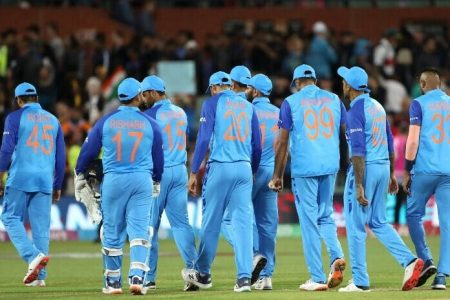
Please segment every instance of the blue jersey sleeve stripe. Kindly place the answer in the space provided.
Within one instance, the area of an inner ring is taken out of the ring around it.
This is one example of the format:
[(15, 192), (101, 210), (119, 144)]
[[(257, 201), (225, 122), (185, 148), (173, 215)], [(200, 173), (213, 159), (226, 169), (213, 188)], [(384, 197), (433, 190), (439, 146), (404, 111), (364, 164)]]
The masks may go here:
[(53, 186), (55, 190), (61, 190), (63, 182), (64, 177), (64, 173), (66, 161), (66, 155), (64, 139), (64, 135), (61, 127), (59, 123), (58, 125), (58, 131), (56, 139), (55, 168), (55, 175), (54, 184)]
[(292, 118), (291, 108), (287, 100), (284, 100), (281, 106), (280, 112), (280, 116), (279, 121), (278, 123), (279, 127), (290, 131), (293, 123)]
[(390, 154), (394, 153), (394, 142), (393, 135), (391, 129), (390, 124), (387, 118), (386, 120), (386, 130), (387, 136), (388, 150)]
[(350, 141), (352, 153), (352, 156), (365, 156), (366, 152), (365, 131), (365, 124), (364, 101), (360, 101), (352, 107), (347, 116), (347, 123)]
[(342, 101), (338, 100), (340, 101), (341, 113), (341, 119), (340, 124), (341, 126), (346, 124), (347, 122), (347, 112), (345, 107)]
[(409, 110), (410, 120), (410, 125), (421, 125), (422, 121), (422, 109), (420, 104), (417, 100), (413, 100), (411, 103)]
[(163, 105), (154, 105), (153, 107), (149, 109), (144, 112), (147, 116), (149, 116), (154, 119), (156, 120), (156, 116), (158, 111), (162, 106)]
[(164, 159), (163, 144), (162, 133), (160, 127), (157, 122), (153, 119), (149, 119), (153, 132), (152, 152), (153, 168), (153, 175), (152, 177), (154, 182), (160, 182), (161, 180), (164, 169)]
[(212, 97), (208, 99), (203, 103), (201, 116), (200, 120), (200, 124), (197, 136), (197, 140), (192, 161), (191, 172), (198, 173), (202, 162), (206, 155), (211, 137), (213, 133), (218, 100), (220, 99), (220, 94)]
[(3, 131), (2, 143), (0, 151), (0, 172), (3, 172), (7, 170), (11, 162), (11, 158), (14, 152), (18, 139), (18, 133), (20, 124), (20, 120), (23, 112), (25, 108), (19, 110), (12, 113), (8, 115), (5, 121), (4, 132)]
[(251, 142), (252, 146), (252, 167), (253, 175), (258, 170), (261, 159), (262, 150), (261, 139), (261, 134), (260, 129), (259, 122), (255, 108), (253, 106), (252, 125), (252, 138)]

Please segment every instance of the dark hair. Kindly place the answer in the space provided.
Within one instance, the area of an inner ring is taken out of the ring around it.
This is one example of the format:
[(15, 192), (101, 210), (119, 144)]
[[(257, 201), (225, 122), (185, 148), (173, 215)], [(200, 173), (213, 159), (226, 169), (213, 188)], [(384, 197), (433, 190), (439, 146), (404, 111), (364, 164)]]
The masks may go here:
[(418, 74), (420, 75), (424, 73), (433, 73), (437, 75), (438, 76), (440, 76), (440, 74), (438, 70), (436, 68), (432, 67), (427, 67), (423, 69), (422, 69), (420, 73)]
[(120, 100), (121, 105), (127, 105), (131, 104), (131, 102), (136, 98), (132, 98), (132, 99), (124, 101), (122, 100)]
[(22, 99), (20, 100), (26, 103), (34, 102), (38, 102), (38, 96), (36, 95), (22, 95), (24, 96), (20, 96), (16, 97)]

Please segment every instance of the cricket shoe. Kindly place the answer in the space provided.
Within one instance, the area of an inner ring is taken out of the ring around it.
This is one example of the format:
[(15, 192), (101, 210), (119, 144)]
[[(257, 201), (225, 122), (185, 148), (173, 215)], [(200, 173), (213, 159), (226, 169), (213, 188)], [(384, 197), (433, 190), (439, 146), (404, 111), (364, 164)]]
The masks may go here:
[(143, 285), (143, 290), (145, 295), (149, 290), (156, 290), (156, 283), (152, 281), (148, 282)]
[(371, 291), (369, 286), (358, 286), (354, 284), (352, 280), (350, 280), (348, 285), (345, 287), (339, 288), (338, 292), (369, 292)]
[(200, 290), (199, 289), (199, 287), (191, 283), (186, 282), (183, 289), (185, 292), (196, 291)]
[(425, 284), (428, 279), (437, 272), (437, 268), (436, 267), (431, 259), (428, 259), (424, 264), (424, 266), (419, 278), (418, 282), (416, 286), (417, 287), (419, 287)]
[(47, 264), (49, 260), (49, 257), (41, 253), (39, 253), (36, 258), (33, 259), (29, 265), (29, 268), (27, 273), (23, 280), (23, 284), (28, 284), (36, 280), (41, 270), (46, 267)]
[(421, 258), (417, 258), (406, 267), (405, 270), (402, 288), (403, 291), (407, 291), (413, 289), (417, 285), (419, 278), (424, 266), (424, 262)]
[(343, 271), (345, 270), (346, 264), (345, 260), (342, 258), (338, 258), (332, 263), (330, 272), (327, 283), (329, 289), (330, 288), (334, 288), (338, 286), (342, 283), (343, 279)]
[(143, 284), (143, 280), (141, 277), (137, 276), (134, 276), (128, 280), (130, 285), (129, 290), (133, 295), (145, 295), (147, 291), (147, 289), (144, 289)]
[(323, 282), (314, 282), (311, 278), (304, 283), (299, 286), (299, 289), (305, 291), (324, 291), (328, 290), (328, 285)]
[(433, 290), (445, 290), (446, 288), (446, 280), (445, 275), (441, 274), (437, 274), (431, 286)]
[(259, 254), (258, 254), (253, 257), (253, 269), (251, 277), (251, 285), (252, 285), (257, 281), (260, 276), (259, 275), (260, 273), (264, 268), (266, 266), (267, 260), (265, 257)]
[(186, 283), (190, 283), (200, 288), (201, 289), (208, 289), (212, 287), (212, 284), (211, 275), (208, 274), (202, 275), (197, 271), (193, 269), (189, 269), (186, 268), (182, 269), (181, 274), (183, 279)]
[(105, 286), (102, 290), (103, 293), (106, 294), (121, 294), (123, 293), (122, 288), (122, 284), (120, 278), (119, 280), (111, 281), (107, 278), (105, 280)]
[(272, 290), (272, 282), (271, 277), (260, 277), (254, 285), (253, 283), (253, 288), (256, 290)]
[(243, 278), (238, 279), (234, 287), (234, 292), (251, 292), (251, 288), (250, 279), (245, 277)]
[(40, 280), (39, 279), (32, 281), (31, 283), (25, 284), (27, 287), (44, 287), (46, 286), (45, 281), (46, 280)]

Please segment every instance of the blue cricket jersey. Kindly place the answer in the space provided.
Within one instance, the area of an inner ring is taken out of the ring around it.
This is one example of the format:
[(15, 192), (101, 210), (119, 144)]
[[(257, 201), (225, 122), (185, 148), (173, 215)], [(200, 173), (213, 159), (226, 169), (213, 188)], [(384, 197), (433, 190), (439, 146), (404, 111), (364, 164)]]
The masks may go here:
[(393, 142), (393, 138), (388, 120), (384, 109), (379, 102), (372, 98), (367, 94), (363, 94), (354, 99), (350, 104), (350, 108), (347, 115), (347, 124), (346, 133), (349, 146), (349, 153), (350, 157), (354, 156), (365, 157), (365, 163), (368, 164), (376, 163), (381, 164), (389, 164), (389, 154), (394, 152)]
[(225, 90), (214, 96), (209, 98), (203, 103), (197, 140), (193, 158), (191, 172), (198, 173), (201, 163), (205, 156), (209, 145), (210, 151), (209, 162), (231, 162), (246, 161), (251, 162), (253, 174), (258, 169), (261, 157), (261, 137), (258, 119), (254, 107), (245, 99), (230, 90)]
[(450, 153), (450, 97), (440, 89), (434, 89), (417, 98), (411, 103), (410, 110), (410, 125), (421, 125), (419, 146), (413, 170), (415, 174), (446, 175), (450, 175), (450, 159), (448, 158)]
[(161, 131), (156, 121), (143, 113), (136, 107), (125, 106), (120, 106), (117, 110), (101, 118), (92, 129), (83, 145), (77, 162), (76, 169), (77, 174), (85, 171), (89, 163), (99, 155), (101, 149), (103, 148), (103, 170), (105, 174), (110, 173), (123, 173), (146, 172), (152, 173), (154, 181), (159, 182), (163, 173), (164, 163), (163, 144)]
[(321, 89), (315, 85), (309, 85), (285, 99), (281, 107), (279, 125), (282, 128), (290, 131), (291, 172), (293, 177), (307, 177), (334, 174), (339, 170), (339, 161), (340, 157), (339, 146), (339, 129), (346, 121), (346, 110), (338, 96), (330, 92)]
[(280, 111), (276, 106), (272, 105), (267, 97), (258, 97), (253, 100), (253, 104), (256, 110), (256, 112), (260, 126), (261, 134), (261, 138), (262, 154), (260, 164), (262, 166), (275, 166), (275, 145), (279, 135), (279, 129), (278, 125), (279, 111)]
[(183, 109), (175, 105), (168, 99), (164, 99), (155, 103), (152, 108), (144, 112), (154, 119), (155, 119), (162, 130), (164, 150), (164, 167), (170, 167), (186, 163), (187, 156), (186, 149), (186, 138), (188, 125), (187, 121), (187, 117)]
[(40, 104), (36, 103), (27, 103), (20, 109), (9, 114), (6, 119), (4, 128), (2, 146), (0, 152), (0, 172), (8, 171), (8, 178), (5, 185), (25, 192), (38, 192), (50, 193), (54, 190), (61, 190), (63, 181), (66, 157), (65, 152), (64, 136), (59, 122), (55, 116), (41, 108)]

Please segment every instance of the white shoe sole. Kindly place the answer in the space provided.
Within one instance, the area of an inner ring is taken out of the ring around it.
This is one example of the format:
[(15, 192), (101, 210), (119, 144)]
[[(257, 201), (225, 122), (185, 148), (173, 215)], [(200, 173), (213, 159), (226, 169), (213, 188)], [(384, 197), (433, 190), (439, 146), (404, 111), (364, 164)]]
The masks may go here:
[(249, 286), (243, 286), (245, 287), (236, 288), (236, 287), (234, 288), (234, 292), (251, 292), (251, 287)]

